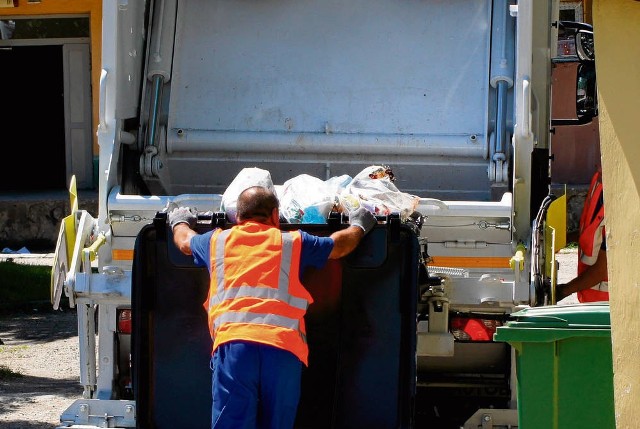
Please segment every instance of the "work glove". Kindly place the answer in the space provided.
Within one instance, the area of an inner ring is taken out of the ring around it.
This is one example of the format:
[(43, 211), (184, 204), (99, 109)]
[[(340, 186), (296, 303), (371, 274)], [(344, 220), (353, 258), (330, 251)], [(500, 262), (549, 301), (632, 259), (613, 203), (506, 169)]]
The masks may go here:
[(184, 223), (188, 224), (193, 230), (196, 226), (197, 222), (197, 216), (195, 210), (188, 207), (178, 207), (172, 209), (168, 214), (168, 219), (172, 230), (177, 224)]
[(359, 207), (358, 209), (351, 211), (349, 215), (349, 219), (350, 225), (359, 227), (363, 230), (365, 235), (374, 228), (377, 223), (375, 216), (367, 209), (363, 207)]

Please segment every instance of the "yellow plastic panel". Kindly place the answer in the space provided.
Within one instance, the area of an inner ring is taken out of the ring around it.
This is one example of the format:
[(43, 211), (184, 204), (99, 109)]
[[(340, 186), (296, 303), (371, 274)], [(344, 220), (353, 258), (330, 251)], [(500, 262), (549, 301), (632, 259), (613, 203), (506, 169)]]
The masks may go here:
[(553, 201), (548, 208), (544, 231), (545, 255), (545, 276), (551, 280), (552, 302), (555, 302), (555, 288), (557, 281), (557, 272), (555, 260), (555, 255), (558, 251), (566, 246), (566, 193)]

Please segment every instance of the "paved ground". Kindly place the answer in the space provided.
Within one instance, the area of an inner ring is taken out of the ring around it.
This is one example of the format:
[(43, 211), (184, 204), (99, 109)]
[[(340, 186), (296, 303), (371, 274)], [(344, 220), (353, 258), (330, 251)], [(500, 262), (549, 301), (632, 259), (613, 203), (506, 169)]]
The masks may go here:
[(60, 414), (77, 399), (82, 399), (82, 388), (79, 382), (79, 368), (77, 322), (76, 312), (70, 308), (63, 311), (24, 310), (5, 315), (0, 315), (0, 429), (52, 429), (60, 425)]
[[(562, 249), (562, 250), (556, 254), (556, 259), (559, 265), (557, 283), (566, 283), (577, 276), (577, 249), (566, 249)], [(559, 305), (572, 304), (579, 303), (575, 294), (573, 294), (558, 302)]]
[[(62, 308), (58, 311), (39, 305), (35, 308), (25, 307), (7, 314), (0, 314), (0, 429), (53, 429), (60, 425), (60, 414), (75, 401), (82, 398), (82, 388), (79, 382), (79, 365), (76, 309)], [(20, 264), (39, 265), (51, 265), (53, 261), (53, 254), (0, 254), (0, 261), (13, 261)]]

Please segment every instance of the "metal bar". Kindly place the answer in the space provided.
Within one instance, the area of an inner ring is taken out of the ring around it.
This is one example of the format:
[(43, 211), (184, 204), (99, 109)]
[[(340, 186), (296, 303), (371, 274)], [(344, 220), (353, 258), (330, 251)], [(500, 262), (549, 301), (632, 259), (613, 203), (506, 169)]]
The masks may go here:
[(477, 134), (469, 135), (415, 135), (311, 133), (250, 132), (228, 131), (171, 129), (168, 133), (167, 142), (167, 152), (170, 154), (177, 151), (194, 152), (204, 151), (249, 153), (254, 152), (308, 153), (319, 154), (374, 154), (389, 155), (400, 152), (404, 155), (421, 155), (483, 158), (485, 150), (481, 136)]

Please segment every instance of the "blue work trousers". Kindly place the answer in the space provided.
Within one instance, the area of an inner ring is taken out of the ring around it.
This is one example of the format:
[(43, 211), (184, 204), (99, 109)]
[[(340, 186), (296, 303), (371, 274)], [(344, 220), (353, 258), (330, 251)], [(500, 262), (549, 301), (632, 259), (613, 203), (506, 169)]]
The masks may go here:
[(290, 352), (270, 346), (251, 342), (236, 341), (223, 344), (217, 347), (211, 360), (212, 376), (212, 429), (291, 429), (294, 425), (300, 394), (302, 363), (295, 355)]

